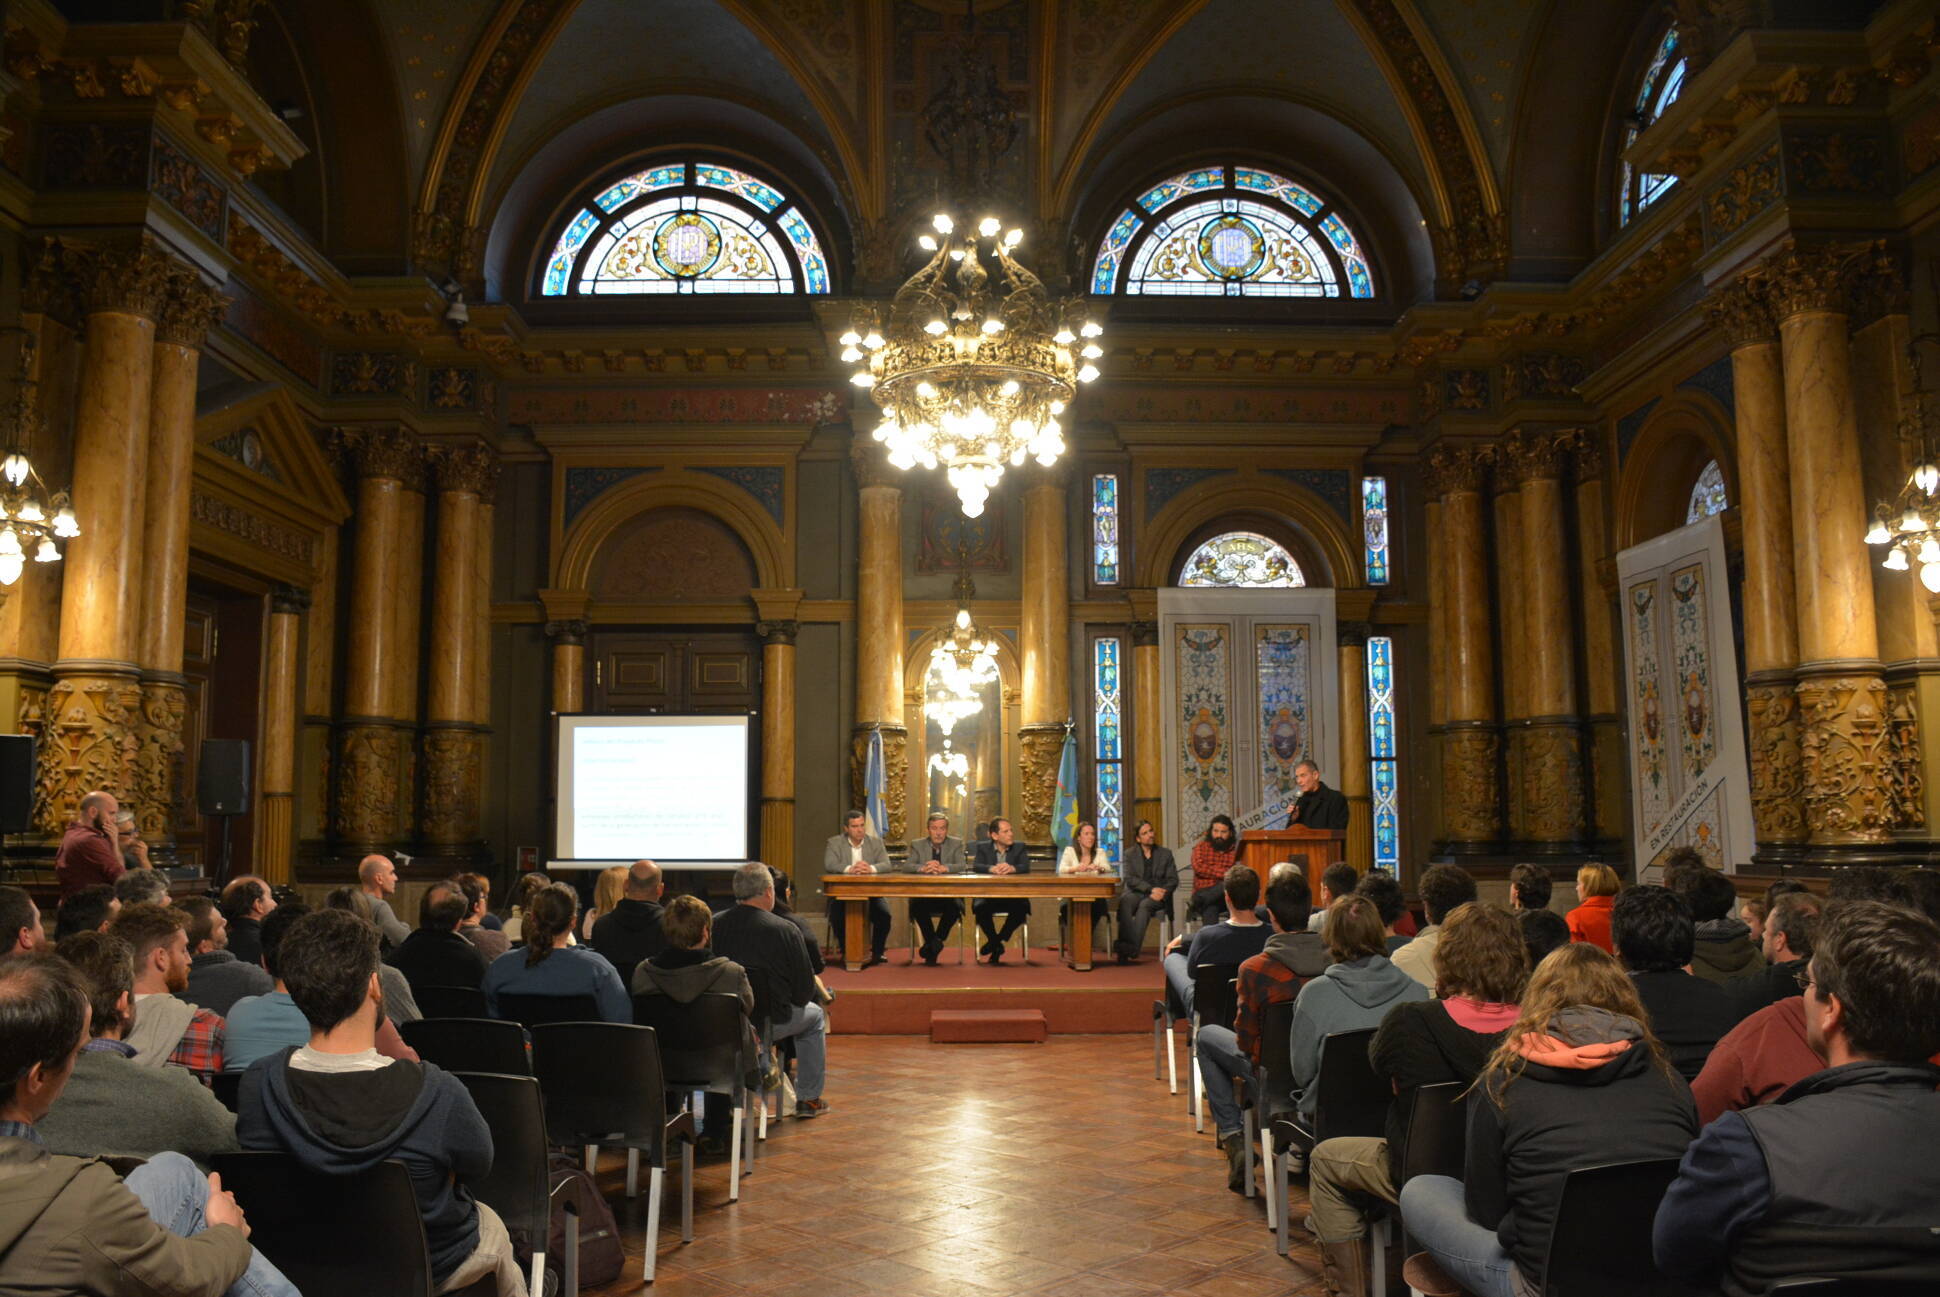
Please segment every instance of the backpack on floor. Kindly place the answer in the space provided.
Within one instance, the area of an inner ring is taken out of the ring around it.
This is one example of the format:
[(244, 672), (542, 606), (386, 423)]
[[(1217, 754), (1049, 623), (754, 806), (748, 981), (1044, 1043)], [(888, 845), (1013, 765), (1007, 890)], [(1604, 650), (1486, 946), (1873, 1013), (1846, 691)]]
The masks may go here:
[[(578, 1279), (581, 1290), (611, 1283), (619, 1279), (625, 1262), (615, 1215), (593, 1179), (572, 1156), (556, 1153), (550, 1156), (548, 1186), (552, 1192), (569, 1181), (577, 1182), (580, 1207), (578, 1251)], [(556, 1204), (550, 1216), (547, 1246), (546, 1286), (548, 1293), (556, 1291), (563, 1275), (566, 1240), (566, 1211)], [(525, 1263), (529, 1268), (530, 1252), (525, 1252)]]

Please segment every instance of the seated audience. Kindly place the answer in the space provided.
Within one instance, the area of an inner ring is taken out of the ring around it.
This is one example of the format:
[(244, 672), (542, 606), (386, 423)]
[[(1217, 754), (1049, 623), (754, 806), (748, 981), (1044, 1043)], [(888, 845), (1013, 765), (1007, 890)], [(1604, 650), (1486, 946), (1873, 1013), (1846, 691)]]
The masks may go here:
[(613, 866), (601, 871), (595, 881), (593, 903), (584, 908), (577, 931), (578, 939), (591, 944), (593, 930), (597, 921), (612, 912), (624, 894), (629, 871), (625, 866)]
[(15, 953), (31, 953), (47, 944), (39, 910), (28, 893), (17, 887), (0, 885), (0, 947), (0, 955)]
[(1292, 1003), (1304, 984), (1327, 968), (1328, 956), (1323, 940), (1305, 928), (1312, 900), (1300, 865), (1282, 861), (1270, 870), (1265, 902), (1273, 929), (1260, 953), (1238, 965), (1235, 1023), (1231, 1028), (1211, 1022), (1200, 1026), (1196, 1039), (1198, 1062), (1219, 1145), (1228, 1156), (1228, 1187), (1239, 1193), (1245, 1189), (1242, 1115), (1234, 1097), (1233, 1078), (1252, 1078), (1261, 1062), (1261, 1033), (1267, 1009), (1275, 1003)]
[(1430, 990), (1399, 969), (1383, 954), (1384, 930), (1372, 900), (1362, 894), (1339, 898), (1329, 909), (1321, 936), (1334, 962), (1301, 990), (1295, 1002), (1290, 1049), (1295, 1103), (1303, 1117), (1313, 1117), (1323, 1042), (1329, 1034), (1378, 1027), (1394, 1005), (1430, 999)]
[(1656, 1216), (1653, 1253), (1660, 1270), (1741, 1297), (1764, 1293), (1781, 1280), (1802, 1276), (1842, 1279), (1862, 1290), (1868, 1283), (1933, 1283), (1940, 1274), (1940, 1232), (1934, 1226), (1940, 1176), (1932, 1151), (1940, 1146), (1940, 1069), (1928, 1061), (1940, 1048), (1940, 928), (1920, 914), (1876, 902), (1851, 902), (1827, 909), (1814, 948), (1803, 999), (1808, 1040), (1825, 1065), (1767, 1105), (1722, 1114), (1692, 1142)]
[(1224, 965), (1236, 968), (1262, 952), (1271, 930), (1254, 913), (1259, 900), (1259, 878), (1249, 865), (1235, 864), (1228, 867), (1223, 884), (1227, 915), (1223, 921), (1209, 924), (1188, 937), (1182, 934), (1173, 939), (1163, 960), (1164, 973), (1181, 1017), (1191, 1017), (1194, 1007), (1193, 971), (1205, 965)]
[(1426, 1085), (1472, 1082), (1517, 1016), (1517, 1003), (1530, 971), (1516, 915), (1500, 907), (1471, 903), (1457, 907), (1445, 917), (1436, 954), (1436, 999), (1398, 1002), (1383, 1018), (1369, 1049), (1373, 1071), (1392, 1091), (1383, 1137), (1334, 1137), (1316, 1145), (1308, 1161), (1312, 1227), (1321, 1244), (1324, 1276), (1329, 1297), (1360, 1297), (1368, 1291), (1367, 1209), (1379, 1203), (1397, 1203), (1408, 1119), (1416, 1090)]
[(1360, 882), (1360, 875), (1353, 865), (1343, 861), (1335, 861), (1326, 866), (1319, 879), (1319, 896), (1309, 919), (1309, 930), (1318, 936), (1325, 919), (1326, 912), (1335, 899), (1355, 892)]
[(1587, 940), (1555, 951), (1535, 969), (1522, 996), (1519, 1013), (1470, 1093), (1464, 1178), (1418, 1175), (1401, 1188), (1400, 1204), (1408, 1233), (1426, 1249), (1403, 1267), (1409, 1285), (1427, 1294), (1466, 1291), (1478, 1297), (1523, 1297), (1536, 1291), (1568, 1172), (1617, 1160), (1679, 1157), (1698, 1128), (1688, 1085), (1677, 1075), (1648, 1026), (1633, 983), (1611, 956)]
[(1193, 889), (1189, 898), (1187, 916), (1208, 924), (1219, 923), (1224, 911), (1224, 879), (1237, 860), (1238, 845), (1236, 829), (1230, 817), (1220, 813), (1212, 817), (1201, 840), (1194, 845), (1189, 858)]
[(1797, 994), (1752, 1012), (1720, 1039), (1691, 1083), (1701, 1122), (1708, 1124), (1723, 1112), (1741, 1110), (1774, 1101), (1792, 1085), (1823, 1067), (1807, 1039), (1803, 998)]
[(396, 892), (398, 884), (395, 864), (386, 856), (374, 853), (363, 857), (358, 866), (359, 890), (367, 900), (372, 919), (386, 948), (401, 944), (411, 932), (394, 913), (388, 898)]
[(794, 925), (803, 937), (813, 972), (817, 975), (817, 986), (820, 993), (820, 1002), (827, 1005), (834, 997), (821, 982), (820, 976), (827, 968), (819, 944), (806, 918), (793, 908), (794, 886), (788, 875), (774, 866), (769, 866), (776, 893), (776, 900), (772, 913)]
[(1615, 871), (1605, 864), (1589, 863), (1579, 869), (1575, 886), (1579, 904), (1565, 916), (1572, 942), (1588, 942), (1614, 954), (1610, 933), (1611, 913), (1616, 897), (1621, 889), (1621, 882)]
[(226, 1018), (234, 1004), (242, 997), (269, 993), (273, 981), (260, 965), (242, 963), (227, 947), (227, 923), (215, 902), (207, 896), (187, 897), (176, 907), (188, 919), (187, 934), (191, 959), (187, 985), (176, 997)]
[(1686, 872), (1702, 870), (1708, 868), (1702, 853), (1692, 846), (1679, 846), (1669, 850), (1662, 856), (1662, 875), (1659, 884), (1679, 892), (1681, 878)]
[(171, 901), (167, 877), (151, 868), (130, 869), (113, 884), (114, 897), (122, 907), (137, 904), (169, 905)]
[(1434, 865), (1422, 875), (1417, 888), (1428, 923), (1404, 946), (1390, 956), (1395, 966), (1431, 990), (1435, 984), (1434, 951), (1440, 940), (1440, 925), (1444, 917), (1458, 906), (1477, 900), (1477, 889), (1473, 879), (1466, 871), (1451, 865)]
[(752, 984), (758, 979), (765, 980), (769, 1003), (763, 1006), (769, 1017), (763, 1036), (770, 1046), (788, 1038), (795, 1040), (798, 1066), (796, 1116), (810, 1119), (830, 1110), (822, 1096), (826, 1069), (826, 1017), (817, 998), (817, 983), (800, 929), (772, 913), (776, 900), (774, 878), (765, 864), (749, 861), (732, 875), (735, 904), (715, 917), (711, 942), (715, 953), (742, 967)]
[(1699, 1073), (1713, 1047), (1738, 1021), (1741, 1015), (1721, 987), (1687, 973), (1694, 942), (1694, 927), (1683, 899), (1662, 886), (1644, 884), (1623, 891), (1613, 907), (1612, 932), (1620, 961), (1631, 976), (1648, 1016), (1647, 1024), (1666, 1051), (1675, 1069), (1688, 1081)]
[(260, 922), (276, 908), (277, 903), (268, 885), (258, 877), (244, 875), (232, 880), (223, 889), (219, 903), (226, 922), (228, 948), (238, 961), (248, 964), (260, 963)]
[(1383, 951), (1390, 958), (1413, 939), (1398, 932), (1398, 927), (1407, 914), (1404, 894), (1399, 883), (1391, 874), (1381, 870), (1372, 870), (1360, 880), (1353, 893), (1367, 897), (1373, 904), (1383, 930)]
[(452, 987), (475, 988), (481, 986), (488, 964), (481, 951), (458, 931), (471, 907), (458, 884), (445, 880), (431, 885), (421, 897), (419, 927), (385, 957), (385, 962), (402, 973), (414, 992), (424, 987)]
[[(302, 1045), (308, 1038), (308, 1024), (280, 979), (280, 945), (284, 934), (296, 920), (311, 912), (307, 905), (292, 901), (263, 922), (263, 961), (273, 983), (270, 993), (237, 1001), (226, 1023), (225, 1070), (241, 1072), (256, 1060), (283, 1049)], [(387, 1057), (416, 1061), (419, 1056), (403, 1041), (388, 1015), (377, 1031), (376, 1049)]]
[(63, 942), (56, 952), (79, 972), (90, 999), (91, 1039), (83, 1047), (61, 1097), (35, 1126), (42, 1143), (53, 1153), (85, 1157), (100, 1156), (147, 1158), (170, 1150), (205, 1165), (214, 1154), (236, 1150), (235, 1119), (211, 1091), (181, 1067), (143, 1067), (134, 1060), (134, 1049), (124, 1041), (134, 1020), (134, 959), (127, 942), (110, 934), (80, 933)]
[(1519, 863), (1513, 867), (1510, 877), (1511, 909), (1522, 912), (1548, 909), (1553, 890), (1552, 879), (1543, 867), (1529, 863)]
[(685, 1005), (708, 993), (735, 995), (750, 1016), (754, 1009), (754, 995), (743, 967), (709, 949), (713, 918), (704, 903), (696, 897), (682, 895), (670, 902), (660, 917), (659, 931), (664, 937), (662, 949), (635, 964), (629, 990), (636, 997), (661, 995)]
[(80, 889), (62, 900), (57, 910), (54, 939), (56, 943), (68, 936), (81, 931), (96, 931), (105, 932), (120, 908), (109, 885), (97, 885)]
[(379, 977), (379, 939), (375, 929), (338, 909), (306, 913), (289, 926), (279, 945), (281, 979), (310, 1028), (307, 1045), (282, 1049), (250, 1066), (240, 1086), (237, 1133), (245, 1149), (287, 1152), (313, 1172), (351, 1175), (395, 1158), (409, 1170), (425, 1232), (436, 1291), (450, 1292), (492, 1276), (502, 1297), (526, 1297), (524, 1276), (501, 1218), (466, 1187), (490, 1171), (494, 1154), (492, 1134), (461, 1081), (432, 1064), (388, 1058), (375, 1048), (375, 1035), (385, 1021)]
[(161, 1151), (123, 1178), (104, 1162), (51, 1154), (40, 1138), (38, 1125), (61, 1098), (89, 1034), (90, 990), (76, 969), (51, 953), (17, 953), (0, 960), (0, 1075), (6, 1088), (0, 1111), (0, 1221), (0, 1291), (115, 1297), (297, 1297), (297, 1289), (247, 1242), (248, 1225), (233, 1196), (179, 1153)]
[(1908, 867), (1899, 870), (1896, 879), (1903, 898), (1902, 904), (1940, 924), (1940, 871), (1932, 868)]
[(579, 903), (571, 888), (554, 883), (534, 894), (523, 917), (524, 946), (507, 952), (487, 968), (482, 984), (489, 1011), (494, 1017), (506, 1017), (499, 998), (506, 994), (560, 997), (588, 996), (595, 1002), (600, 1020), (616, 1023), (632, 1023), (631, 1001), (614, 967), (592, 949), (572, 944)]
[(500, 929), (498, 919), (488, 912), (489, 888), (479, 873), (457, 874), (451, 881), (462, 890), (466, 898), (468, 912), (458, 931), (479, 950), (487, 964), (510, 949), (510, 942)]
[(1521, 932), (1532, 968), (1556, 948), (1569, 944), (1571, 940), (1568, 926), (1564, 917), (1547, 908), (1520, 910), (1518, 917)]
[(108, 931), (130, 945), (134, 961), (135, 1020), (126, 1042), (137, 1051), (133, 1057), (143, 1066), (158, 1067), (171, 1063), (187, 1068), (205, 1083), (224, 1067), (224, 1018), (174, 996), (188, 986), (189, 960), (186, 916), (176, 908), (143, 903), (122, 909)]
[(1737, 892), (1728, 876), (1709, 868), (1684, 870), (1677, 875), (1678, 884), (1673, 889), (1687, 902), (1696, 925), (1696, 941), (1690, 965), (1693, 975), (1717, 983), (1762, 970), (1766, 964), (1756, 945), (1751, 941), (1747, 924), (1733, 916), (1738, 904)]
[(1834, 871), (1827, 887), (1826, 897), (1827, 901), (1870, 900), (1892, 905), (1906, 905), (1907, 898), (1893, 871), (1881, 866), (1857, 865), (1842, 867)]
[(1146, 930), (1152, 920), (1170, 913), (1179, 881), (1179, 872), (1171, 850), (1158, 845), (1156, 829), (1149, 820), (1140, 820), (1135, 828), (1131, 846), (1126, 849), (1120, 867), (1120, 889), (1117, 897), (1118, 935), (1114, 949), (1117, 964), (1130, 964), (1143, 953)]
[(1798, 994), (1822, 907), (1818, 898), (1807, 892), (1782, 895), (1764, 917), (1762, 948), (1764, 967), (1720, 983), (1740, 1017)]
[(152, 865), (149, 856), (148, 845), (142, 838), (133, 813), (123, 808), (115, 816), (116, 849), (120, 852), (124, 866), (129, 871), (150, 869)]
[[(383, 1010), (392, 1024), (416, 1020), (422, 1017), (407, 980), (402, 972), (389, 964), (381, 964), (379, 971), (380, 983), (384, 993)], [(361, 887), (343, 886), (331, 890), (325, 897), (324, 907), (346, 911), (380, 931), (380, 943), (383, 939), (376, 910), (368, 893)]]
[(523, 940), (523, 918), (533, 896), (551, 884), (549, 876), (539, 871), (532, 871), (520, 875), (514, 882), (510, 890), (508, 916), (503, 920), (502, 929), (511, 945), (519, 945)]
[(488, 931), (497, 933), (502, 931), (502, 920), (490, 910), (491, 880), (486, 874), (475, 872), (466, 872), (457, 876), (461, 884), (465, 884), (468, 896), (475, 888), (485, 907), (482, 916), (478, 921), (479, 926)]
[(624, 890), (609, 913), (603, 914), (592, 927), (590, 939), (593, 949), (606, 958), (626, 981), (640, 961), (659, 953), (666, 945), (662, 932), (663, 909), (660, 901), (664, 888), (660, 868), (652, 860), (639, 860), (623, 873)]

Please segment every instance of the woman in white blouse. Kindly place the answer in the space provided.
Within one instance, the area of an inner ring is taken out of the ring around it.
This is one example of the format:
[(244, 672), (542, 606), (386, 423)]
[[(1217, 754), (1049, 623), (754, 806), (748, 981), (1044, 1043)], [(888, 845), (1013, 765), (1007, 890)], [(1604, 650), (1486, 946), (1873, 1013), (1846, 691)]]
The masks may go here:
[[(1056, 873), (1060, 875), (1110, 875), (1116, 872), (1114, 863), (1098, 846), (1096, 826), (1089, 822), (1080, 822), (1075, 829), (1072, 843), (1062, 851)], [(1094, 944), (1105, 931), (1104, 922), (1112, 907), (1108, 900), (1091, 901)]]

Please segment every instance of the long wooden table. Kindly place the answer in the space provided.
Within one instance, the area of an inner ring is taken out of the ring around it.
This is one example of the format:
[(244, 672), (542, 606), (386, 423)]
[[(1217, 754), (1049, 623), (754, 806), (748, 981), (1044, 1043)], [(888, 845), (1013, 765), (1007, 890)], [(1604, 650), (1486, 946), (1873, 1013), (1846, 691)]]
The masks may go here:
[(1020, 873), (1008, 875), (969, 873), (932, 875), (916, 873), (881, 872), (873, 874), (823, 875), (823, 891), (829, 899), (844, 902), (844, 965), (848, 971), (859, 971), (868, 945), (866, 902), (875, 898), (948, 899), (960, 902), (966, 899), (1009, 898), (1064, 900), (1088, 903), (1072, 905), (1069, 964), (1078, 971), (1090, 971), (1093, 927), (1090, 901), (1108, 900), (1117, 893), (1118, 875), (1058, 875), (1051, 873)]

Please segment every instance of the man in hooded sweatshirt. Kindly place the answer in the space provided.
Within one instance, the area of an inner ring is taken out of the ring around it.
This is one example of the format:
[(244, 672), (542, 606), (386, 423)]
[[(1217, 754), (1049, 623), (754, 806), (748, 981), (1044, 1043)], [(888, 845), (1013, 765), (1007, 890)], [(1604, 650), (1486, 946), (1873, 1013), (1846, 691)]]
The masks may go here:
[(494, 1275), (500, 1297), (526, 1297), (526, 1284), (503, 1221), (465, 1186), (490, 1172), (494, 1153), (491, 1133), (467, 1091), (455, 1077), (431, 1064), (390, 1059), (374, 1047), (383, 1012), (377, 931), (348, 911), (329, 909), (309, 913), (293, 923), (279, 945), (280, 978), (312, 1029), (308, 1046), (281, 1050), (252, 1064), (240, 1084), (237, 1134), (244, 1149), (288, 1152), (309, 1169), (326, 1174), (355, 1174), (394, 1158), (410, 1172), (424, 1228), (436, 1291), (447, 1293)]
[(1317, 1103), (1317, 1081), (1323, 1043), (1329, 1034), (1378, 1027), (1390, 1008), (1399, 1003), (1430, 999), (1430, 989), (1393, 965), (1384, 953), (1387, 933), (1372, 899), (1358, 893), (1337, 899), (1329, 908), (1321, 936), (1334, 963), (1300, 990), (1294, 1009), (1290, 1048), (1296, 1106), (1302, 1115), (1311, 1119)]
[(1667, 877), (1668, 885), (1686, 901), (1695, 922), (1695, 944), (1689, 968), (1693, 975), (1720, 984), (1734, 978), (1758, 972), (1766, 967), (1765, 958), (1751, 939), (1749, 925), (1735, 916), (1738, 905), (1736, 889), (1726, 875), (1707, 867), (1685, 869)]
[(712, 917), (704, 902), (693, 896), (679, 896), (665, 907), (658, 926), (666, 948), (635, 965), (629, 990), (634, 997), (664, 995), (683, 1005), (691, 1003), (704, 993), (735, 994), (748, 1014), (754, 1010), (754, 996), (743, 966), (709, 950)]
[(1202, 1024), (1196, 1036), (1199, 1065), (1218, 1140), (1228, 1157), (1230, 1190), (1245, 1191), (1242, 1117), (1233, 1094), (1234, 1077), (1252, 1077), (1260, 1062), (1260, 1029), (1269, 1006), (1293, 1001), (1307, 981), (1326, 969), (1329, 957), (1321, 937), (1306, 930), (1312, 897), (1300, 865), (1282, 861), (1270, 870), (1265, 898), (1273, 929), (1261, 952), (1239, 964), (1235, 1027)]

